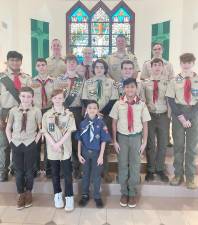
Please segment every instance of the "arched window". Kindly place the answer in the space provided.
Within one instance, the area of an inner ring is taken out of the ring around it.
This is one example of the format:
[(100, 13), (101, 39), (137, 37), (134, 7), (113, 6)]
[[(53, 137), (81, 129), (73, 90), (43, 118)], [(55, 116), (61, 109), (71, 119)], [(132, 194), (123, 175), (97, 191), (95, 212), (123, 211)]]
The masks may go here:
[(66, 47), (67, 53), (71, 52), (75, 54), (80, 62), (82, 61), (82, 49), (86, 46), (92, 47), (94, 50), (94, 58), (105, 57), (115, 51), (115, 39), (118, 34), (125, 34), (127, 38), (128, 51), (129, 50), (133, 52), (134, 48), (135, 17), (135, 13), (122, 1), (111, 11), (101, 0), (90, 10), (89, 10), (79, 1), (67, 12), (66, 17)]

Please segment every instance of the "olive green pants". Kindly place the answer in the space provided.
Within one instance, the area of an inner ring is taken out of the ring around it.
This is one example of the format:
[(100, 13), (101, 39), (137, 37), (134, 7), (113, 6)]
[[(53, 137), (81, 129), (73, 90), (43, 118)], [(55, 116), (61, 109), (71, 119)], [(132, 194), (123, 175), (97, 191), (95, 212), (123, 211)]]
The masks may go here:
[(137, 185), (139, 184), (140, 180), (140, 152), (139, 152), (141, 145), (142, 134), (130, 135), (123, 135), (118, 133), (117, 138), (120, 148), (120, 152), (118, 155), (118, 174), (119, 182), (121, 186), (121, 194), (123, 195), (132, 196), (136, 196), (137, 194)]

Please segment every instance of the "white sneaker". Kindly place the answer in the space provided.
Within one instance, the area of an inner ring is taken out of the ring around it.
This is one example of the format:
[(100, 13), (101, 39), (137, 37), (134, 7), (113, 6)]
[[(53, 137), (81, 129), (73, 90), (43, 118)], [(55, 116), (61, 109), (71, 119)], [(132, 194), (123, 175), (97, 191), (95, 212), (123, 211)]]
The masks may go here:
[(64, 206), (63, 198), (62, 197), (62, 193), (60, 192), (61, 193), (56, 193), (54, 197), (55, 207), (58, 208), (63, 208)]
[(70, 197), (65, 197), (66, 202), (65, 207), (65, 211), (70, 211), (74, 210), (74, 197), (72, 196)]

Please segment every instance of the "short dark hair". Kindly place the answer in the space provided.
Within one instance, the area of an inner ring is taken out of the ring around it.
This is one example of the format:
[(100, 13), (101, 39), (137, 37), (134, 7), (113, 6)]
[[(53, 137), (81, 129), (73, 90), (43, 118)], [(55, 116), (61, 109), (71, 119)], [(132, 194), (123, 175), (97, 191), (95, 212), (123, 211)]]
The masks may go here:
[(185, 53), (181, 55), (180, 58), (180, 62), (187, 63), (193, 62), (194, 63), (196, 59), (197, 58), (193, 55), (195, 54), (189, 53)]
[(34, 96), (34, 90), (30, 87), (23, 87), (19, 90), (19, 94), (23, 93), (21, 92), (26, 92), (31, 93), (32, 97)]
[(87, 100), (86, 105), (87, 108), (88, 106), (88, 105), (92, 104), (96, 104), (99, 110), (99, 105), (97, 101), (93, 100)]
[(37, 58), (36, 63), (39, 62), (45, 62), (43, 63), (47, 64), (47, 62), (45, 58)]
[(123, 69), (123, 66), (126, 64), (131, 64), (133, 67), (134, 69), (134, 63), (130, 60), (124, 60), (121, 64), (121, 69)]
[(97, 59), (97, 60), (93, 62), (92, 67), (93, 73), (95, 76), (95, 68), (97, 63), (99, 63), (103, 64), (105, 70), (104, 74), (105, 76), (108, 72), (108, 65), (105, 60), (101, 59)]
[(19, 60), (22, 61), (23, 57), (24, 56), (20, 53), (16, 51), (9, 51), (7, 54), (7, 62), (10, 58), (14, 58)]
[(68, 54), (65, 59), (66, 64), (68, 60), (69, 61), (74, 61), (72, 60), (76, 61), (77, 65), (78, 63), (78, 61), (76, 56), (72, 54)]
[(162, 43), (158, 42), (156, 42), (152, 44), (152, 48), (153, 50), (154, 46), (159, 45), (163, 48), (164, 48)]
[(164, 63), (162, 59), (160, 58), (154, 58), (151, 62), (151, 67), (152, 67), (154, 63), (160, 63), (161, 62), (163, 66), (164, 64)]
[(126, 41), (126, 36), (123, 34), (118, 34), (116, 38), (116, 40), (119, 38), (124, 38)]
[(135, 84), (136, 88), (137, 87), (137, 83), (136, 79), (132, 78), (129, 78), (123, 81), (123, 87), (125, 87), (127, 85), (131, 84)]

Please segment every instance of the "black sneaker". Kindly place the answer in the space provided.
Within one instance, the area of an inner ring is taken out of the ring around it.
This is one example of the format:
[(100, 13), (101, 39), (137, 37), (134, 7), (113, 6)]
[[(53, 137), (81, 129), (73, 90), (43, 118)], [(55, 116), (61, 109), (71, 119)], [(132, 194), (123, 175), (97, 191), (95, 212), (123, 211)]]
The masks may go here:
[(88, 204), (89, 198), (89, 196), (85, 195), (83, 195), (79, 202), (79, 206), (84, 207)]
[(99, 208), (103, 208), (104, 206), (102, 199), (95, 199), (96, 207)]
[(147, 172), (146, 177), (145, 175), (145, 180), (148, 181), (153, 181), (154, 179), (154, 173), (150, 172)]
[(166, 183), (169, 182), (169, 178), (168, 177), (164, 172), (165, 171), (160, 171), (156, 172), (156, 173), (159, 177), (161, 181), (166, 182)]

